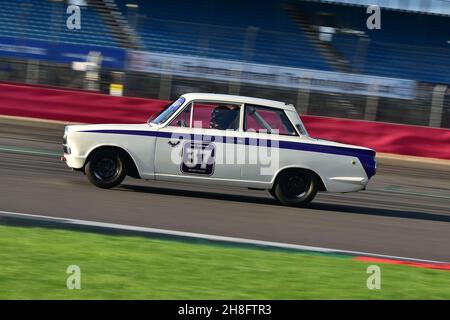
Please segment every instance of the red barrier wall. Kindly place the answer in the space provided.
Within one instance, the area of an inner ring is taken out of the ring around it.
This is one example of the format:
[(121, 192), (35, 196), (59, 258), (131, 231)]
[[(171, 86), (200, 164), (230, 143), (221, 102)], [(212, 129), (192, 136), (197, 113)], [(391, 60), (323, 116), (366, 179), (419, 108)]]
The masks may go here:
[[(152, 114), (164, 106), (168, 101), (125, 97), (112, 97), (104, 94), (21, 85), (0, 83), (0, 114), (75, 122), (96, 123), (143, 123)], [(446, 159), (450, 159), (450, 130), (425, 127), (403, 125), (311, 116), (301, 116), (311, 136), (340, 142), (365, 146), (374, 149), (379, 152)]]
[(445, 159), (450, 159), (450, 130), (435, 128), (416, 126), (403, 125), (379, 122), (374, 122), (309, 116), (301, 116), (311, 136), (350, 144), (354, 144), (372, 148), (378, 152)]
[(81, 91), (47, 88), (36, 86), (27, 86), (11, 84), (0, 84), (0, 114), (27, 117), (66, 121), (92, 123), (138, 123), (145, 122), (148, 117), (157, 110), (158, 110), (168, 102), (158, 100), (151, 100), (138, 98), (120, 97), (113, 97), (108, 95)]

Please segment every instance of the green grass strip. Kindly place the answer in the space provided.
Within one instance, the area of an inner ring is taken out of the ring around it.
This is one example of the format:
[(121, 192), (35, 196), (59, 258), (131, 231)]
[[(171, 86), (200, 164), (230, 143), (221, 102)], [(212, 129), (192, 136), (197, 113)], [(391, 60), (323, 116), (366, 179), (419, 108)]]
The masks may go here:
[[(269, 250), (262, 250), (165, 240), (159, 240), (130, 236), (119, 236), (54, 229), (0, 226), (0, 299), (450, 299), (450, 273), (446, 271), (424, 269), (398, 265), (378, 264), (381, 269), (381, 290), (370, 290), (366, 287), (368, 263), (332, 256)], [(67, 277), (66, 270), (69, 265), (78, 265), (81, 270), (81, 290), (69, 290), (66, 286)]]

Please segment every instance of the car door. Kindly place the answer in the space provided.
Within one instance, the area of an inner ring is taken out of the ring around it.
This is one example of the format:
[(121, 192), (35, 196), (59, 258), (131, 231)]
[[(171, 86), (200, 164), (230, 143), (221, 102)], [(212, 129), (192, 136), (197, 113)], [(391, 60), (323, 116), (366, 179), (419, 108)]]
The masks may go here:
[(285, 158), (284, 149), (280, 148), (280, 141), (285, 136), (298, 136), (298, 134), (285, 113), (286, 112), (282, 109), (247, 104), (244, 109), (243, 130), (247, 139), (245, 148), (245, 152), (249, 157), (242, 169), (242, 179), (262, 184), (269, 183), (282, 164)]
[[(156, 143), (155, 164), (155, 178), (161, 180), (210, 182), (220, 180), (227, 184), (237, 183), (241, 178), (242, 157), (244, 147), (242, 138), (240, 105), (223, 102), (199, 101), (192, 101), (184, 110), (179, 113), (171, 123), (159, 130)], [(189, 119), (189, 126), (185, 119)]]

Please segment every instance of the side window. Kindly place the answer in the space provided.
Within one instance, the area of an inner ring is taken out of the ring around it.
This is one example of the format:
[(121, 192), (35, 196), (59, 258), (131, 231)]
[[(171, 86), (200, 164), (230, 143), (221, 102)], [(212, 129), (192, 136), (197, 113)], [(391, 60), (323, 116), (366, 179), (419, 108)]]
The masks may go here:
[(182, 127), (189, 127), (190, 125), (191, 108), (192, 104), (189, 104), (189, 105), (185, 107), (181, 113), (169, 124), (169, 126)]
[(197, 128), (211, 129), (228, 130), (239, 130), (239, 123), (240, 107), (236, 105), (224, 103), (220, 103), (214, 102), (215, 103), (203, 102), (194, 102), (193, 105), (193, 116), (192, 127)]
[(285, 113), (284, 110), (266, 107), (250, 105), (245, 105), (244, 131), (249, 131), (269, 133), (277, 133), (281, 135), (289, 135), (294, 136), (298, 135)]

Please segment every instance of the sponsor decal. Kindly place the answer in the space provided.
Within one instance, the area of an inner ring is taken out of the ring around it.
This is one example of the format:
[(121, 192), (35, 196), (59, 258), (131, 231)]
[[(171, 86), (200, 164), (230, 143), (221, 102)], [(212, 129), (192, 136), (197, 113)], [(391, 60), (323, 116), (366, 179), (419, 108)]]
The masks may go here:
[[(118, 69), (123, 69), (126, 53), (123, 49), (93, 45), (83, 45), (68, 43), (56, 42), (52, 42), (30, 39), (23, 39), (0, 36), (0, 56), (4, 57), (50, 61), (61, 63), (86, 62), (90, 52), (99, 52), (102, 57), (102, 67)], [(67, 32), (76, 32), (68, 30)]]

